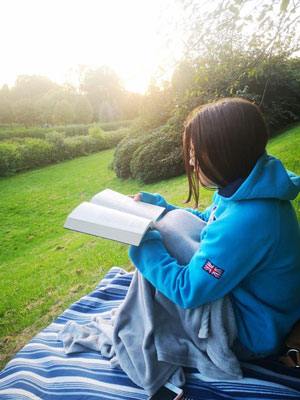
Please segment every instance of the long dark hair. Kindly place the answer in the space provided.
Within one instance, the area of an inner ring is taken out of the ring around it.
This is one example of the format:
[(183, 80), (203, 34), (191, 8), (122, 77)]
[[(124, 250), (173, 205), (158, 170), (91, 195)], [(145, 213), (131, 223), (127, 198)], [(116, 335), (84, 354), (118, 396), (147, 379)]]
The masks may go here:
[[(196, 207), (198, 205), (199, 191), (199, 181), (202, 182), (201, 175), (206, 177), (209, 181), (213, 182), (215, 187), (224, 187), (238, 178), (246, 178), (250, 173), (259, 158), (263, 155), (268, 139), (268, 129), (264, 118), (258, 107), (253, 103), (241, 98), (227, 98), (199, 107), (190, 114), (185, 125), (184, 138), (184, 150), (185, 164), (189, 186), (188, 202), (194, 195)], [(191, 151), (194, 157), (194, 167), (190, 165)]]

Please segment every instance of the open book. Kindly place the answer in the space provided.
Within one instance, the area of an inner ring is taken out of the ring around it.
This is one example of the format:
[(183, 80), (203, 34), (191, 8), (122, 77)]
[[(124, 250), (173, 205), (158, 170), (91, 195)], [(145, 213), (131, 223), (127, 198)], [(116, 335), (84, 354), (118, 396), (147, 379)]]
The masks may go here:
[(65, 222), (64, 228), (105, 238), (121, 242), (138, 246), (147, 230), (152, 227), (154, 223), (166, 208), (134, 200), (127, 196), (109, 189), (106, 189), (95, 195), (89, 202), (84, 202), (74, 209)]

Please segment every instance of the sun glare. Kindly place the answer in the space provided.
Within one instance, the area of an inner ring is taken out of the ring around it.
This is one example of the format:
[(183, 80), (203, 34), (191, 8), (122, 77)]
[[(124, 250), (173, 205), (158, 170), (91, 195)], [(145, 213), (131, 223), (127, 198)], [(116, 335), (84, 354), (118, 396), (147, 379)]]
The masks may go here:
[[(180, 7), (177, 2), (153, 0), (151, 2), (143, 0), (57, 0), (11, 0), (7, 2), (1, 2), (0, 9), (2, 19), (0, 29), (1, 38), (7, 38), (1, 42), (2, 58), (0, 68), (0, 86), (7, 82), (12, 87), (17, 76), (23, 74), (36, 74), (43, 75), (61, 84), (70, 78), (68, 71), (78, 65), (85, 65), (96, 67), (103, 65), (108, 65), (116, 71), (127, 90), (143, 93), (147, 88), (151, 78), (156, 72), (161, 64), (170, 69), (170, 59), (177, 56), (180, 51), (180, 31), (172, 31), (171, 26), (180, 15)], [(170, 37), (175, 38), (176, 45), (174, 49), (167, 48), (166, 42)]]

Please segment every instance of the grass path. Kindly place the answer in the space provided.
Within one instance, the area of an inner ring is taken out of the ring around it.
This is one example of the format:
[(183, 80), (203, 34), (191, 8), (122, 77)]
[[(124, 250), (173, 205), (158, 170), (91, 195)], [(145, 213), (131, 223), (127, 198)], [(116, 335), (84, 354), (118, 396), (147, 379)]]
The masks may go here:
[[(0, 339), (1, 367), (33, 335), (48, 324), (67, 307), (77, 299), (92, 290), (111, 266), (116, 265), (129, 269), (128, 249), (126, 245), (68, 231), (62, 228), (66, 217), (77, 204), (91, 198), (94, 194), (107, 187), (128, 194), (138, 192), (142, 188), (139, 182), (129, 180), (124, 182), (116, 178), (113, 172), (108, 169), (114, 150), (108, 150), (100, 153), (6, 178), (0, 180), (0, 214), (1, 220), (0, 233), (1, 237), (0, 258)], [(153, 185), (144, 185), (143, 189), (164, 194), (170, 201), (179, 204), (184, 197), (186, 189), (185, 177), (180, 177), (167, 182), (163, 182)], [(204, 206), (209, 203), (211, 192), (205, 194)]]
[[(121, 244), (65, 230), (62, 227), (66, 217), (80, 202), (90, 199), (94, 194), (107, 187), (129, 195), (142, 189), (163, 194), (169, 202), (180, 205), (187, 193), (186, 176), (180, 177), (150, 185), (142, 185), (136, 180), (120, 181), (109, 168), (114, 150), (107, 150), (100, 153), (17, 175), (12, 177), (0, 179), (0, 216), (1, 220), (0, 233), (1, 237), (0, 252), (0, 368), (35, 334), (50, 323), (58, 315), (73, 302), (92, 290), (111, 266), (117, 265), (127, 269), (131, 268), (128, 256), (128, 246)], [(298, 126), (271, 141), (269, 145), (269, 152), (281, 158), (287, 168), (299, 173), (300, 127)], [(212, 192), (202, 189), (200, 195), (201, 200), (200, 209), (205, 207), (211, 202)], [(299, 197), (294, 203), (299, 217), (300, 213)]]

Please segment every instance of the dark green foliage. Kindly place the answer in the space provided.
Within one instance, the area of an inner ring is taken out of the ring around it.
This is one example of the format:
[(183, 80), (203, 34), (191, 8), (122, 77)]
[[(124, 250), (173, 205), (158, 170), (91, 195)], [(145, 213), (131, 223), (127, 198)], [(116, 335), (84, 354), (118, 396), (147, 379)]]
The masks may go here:
[(168, 133), (159, 132), (149, 135), (147, 142), (139, 146), (134, 153), (130, 165), (130, 169), (133, 177), (137, 178), (144, 183), (150, 183), (164, 179), (166, 179), (181, 175), (185, 172), (182, 141), (182, 133), (170, 132)]
[(299, 51), (300, 33), (298, 26), (300, 15), (300, 3), (286, 0), (263, 0), (259, 2), (244, 0), (215, 0), (207, 9), (197, 0), (180, 0), (184, 5), (182, 19), (186, 34), (185, 51), (175, 68), (171, 81), (167, 84), (158, 81), (155, 87), (150, 87), (145, 97), (142, 115), (146, 127), (154, 128), (167, 122), (172, 125), (172, 130), (180, 131), (187, 116), (194, 108), (214, 101), (224, 97), (246, 97), (260, 106), (264, 113), (273, 133), (290, 123), (300, 120), (300, 62)]
[(268, 66), (264, 66), (259, 76), (249, 78), (247, 83), (244, 83), (243, 90), (237, 90), (236, 94), (242, 97), (249, 99), (257, 104), (261, 104), (261, 108), (266, 118), (271, 130), (271, 134), (293, 122), (300, 120), (300, 77), (299, 73), (300, 63), (300, 59), (282, 61), (274, 56), (269, 62)]
[(152, 132), (148, 132), (125, 137), (119, 144), (114, 155), (113, 168), (116, 174), (120, 178), (125, 179), (132, 177), (139, 179), (144, 183), (154, 182), (162, 179), (166, 179), (180, 175), (185, 172), (184, 165), (182, 143), (182, 133), (170, 132), (164, 132), (164, 128)]
[[(243, 97), (257, 104), (261, 109), (266, 118), (272, 135), (285, 126), (289, 124), (300, 120), (300, 77), (299, 73), (300, 65), (300, 59), (286, 60), (276, 56), (270, 57), (268, 61), (261, 64), (259, 69), (252, 73), (243, 71), (243, 55), (231, 53), (231, 57), (232, 61), (229, 69), (228, 63), (220, 64), (216, 69), (213, 65), (213, 60), (205, 59), (198, 60), (199, 64), (197, 70), (195, 70), (195, 80), (193, 90), (188, 90), (184, 96), (174, 97), (176, 103), (168, 122), (174, 129), (178, 131), (183, 129), (183, 124), (187, 116), (192, 110), (200, 105), (209, 103), (224, 97)], [(249, 55), (248, 63), (255, 60), (255, 55)], [(206, 68), (208, 63), (212, 64), (212, 68)], [(239, 76), (238, 80), (235, 79)]]
[(145, 135), (135, 135), (131, 136), (126, 136), (118, 145), (114, 155), (113, 165), (112, 166), (116, 174), (119, 178), (126, 179), (130, 177), (131, 175), (130, 165), (133, 154), (145, 139)]

